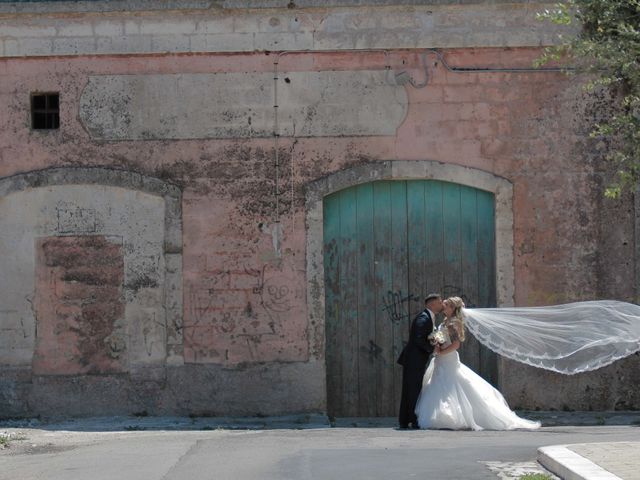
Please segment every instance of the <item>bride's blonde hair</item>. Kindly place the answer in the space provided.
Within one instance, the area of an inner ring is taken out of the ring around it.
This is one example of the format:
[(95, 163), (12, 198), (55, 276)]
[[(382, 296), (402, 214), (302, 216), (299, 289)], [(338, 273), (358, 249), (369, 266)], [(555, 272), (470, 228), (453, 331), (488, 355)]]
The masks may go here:
[(454, 327), (458, 332), (459, 338), (461, 342), (465, 340), (465, 327), (464, 316), (462, 310), (465, 306), (463, 301), (460, 297), (454, 296), (447, 299), (444, 301), (451, 305), (454, 309), (453, 313), (453, 317), (448, 320), (454, 320), (458, 325), (454, 323)]

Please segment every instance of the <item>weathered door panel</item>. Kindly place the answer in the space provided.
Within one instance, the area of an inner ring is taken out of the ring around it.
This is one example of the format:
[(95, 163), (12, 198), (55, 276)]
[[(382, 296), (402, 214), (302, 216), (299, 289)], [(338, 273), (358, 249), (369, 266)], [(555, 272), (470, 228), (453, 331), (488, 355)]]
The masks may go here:
[[(328, 409), (331, 416), (396, 416), (400, 399), (401, 370), (395, 361), (408, 337), (410, 321), (422, 308), (424, 296), (430, 292), (462, 296), (468, 304), (478, 306), (495, 306), (495, 211), (493, 194), (448, 182), (411, 180), (407, 181), (378, 181), (349, 188), (328, 196), (324, 199), (324, 217), (326, 316), (326, 346)], [(463, 362), (495, 383), (496, 367), (495, 356), (481, 347), (469, 334), (461, 352)]]

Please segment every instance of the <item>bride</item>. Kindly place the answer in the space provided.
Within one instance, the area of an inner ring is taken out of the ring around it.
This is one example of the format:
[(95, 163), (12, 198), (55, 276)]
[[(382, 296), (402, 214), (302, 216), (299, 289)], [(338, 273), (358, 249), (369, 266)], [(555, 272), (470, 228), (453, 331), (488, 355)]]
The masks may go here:
[(420, 428), (425, 429), (452, 429), (493, 430), (536, 429), (540, 427), (540, 423), (520, 418), (510, 409), (500, 392), (466, 366), (460, 362), (457, 350), (465, 339), (465, 325), (463, 313), (464, 304), (460, 297), (451, 297), (443, 301), (445, 320), (438, 329), (444, 343), (435, 345), (435, 356), (429, 365), (424, 376), (422, 389), (415, 410)]

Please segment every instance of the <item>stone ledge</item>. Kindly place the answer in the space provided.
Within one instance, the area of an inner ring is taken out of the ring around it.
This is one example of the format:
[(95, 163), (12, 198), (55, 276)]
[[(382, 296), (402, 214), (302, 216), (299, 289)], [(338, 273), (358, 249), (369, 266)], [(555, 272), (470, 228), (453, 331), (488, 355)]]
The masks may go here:
[(392, 5), (415, 6), (459, 5), (482, 4), (521, 4), (540, 3), (530, 0), (451, 0), (398, 0), (394, 1), (382, 0), (265, 0), (258, 1), (250, 0), (87, 0), (74, 2), (70, 1), (18, 1), (0, 0), (0, 14), (6, 13), (21, 14), (26, 13), (33, 14), (95, 12), (139, 11), (174, 10), (207, 10), (211, 9), (224, 10), (251, 9), (285, 9), (298, 11), (305, 8), (359, 7), (366, 6), (388, 6)]
[(102, 55), (144, 53), (191, 53), (277, 51), (308, 51), (485, 47), (537, 47), (554, 44), (558, 32), (571, 33), (570, 29), (558, 27), (536, 20), (535, 13), (544, 8), (546, 4), (491, 3), (460, 5), (328, 8), (305, 11), (288, 10), (269, 12), (257, 10), (244, 10), (233, 13), (210, 10), (206, 12), (190, 11), (179, 12), (170, 16), (165, 12), (150, 12), (143, 14), (106, 12), (102, 15), (77, 15), (67, 17), (59, 15), (26, 16), (0, 14), (0, 56), (9, 57), (64, 55)]
[(101, 12), (133, 11), (203, 9), (215, 8), (220, 2), (205, 0), (95, 0), (73, 1), (14, 1), (0, 0), (0, 14), (35, 14), (68, 13)]

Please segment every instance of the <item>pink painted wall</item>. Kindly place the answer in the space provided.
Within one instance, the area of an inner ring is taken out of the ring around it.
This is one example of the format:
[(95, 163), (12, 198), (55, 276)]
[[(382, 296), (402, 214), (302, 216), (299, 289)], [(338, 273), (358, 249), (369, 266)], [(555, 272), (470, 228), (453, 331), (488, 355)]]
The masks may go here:
[[(545, 282), (575, 277), (574, 268), (584, 268), (560, 245), (577, 226), (586, 237), (592, 235), (593, 164), (583, 158), (581, 148), (587, 148), (583, 126), (576, 124), (574, 113), (585, 108), (577, 82), (559, 73), (450, 73), (439, 64), (430, 69), (429, 87), (420, 90), (407, 87), (410, 109), (396, 136), (374, 137), (280, 139), (287, 164), (283, 172), (284, 187), (290, 199), (292, 183), (296, 214), (284, 217), (285, 249), (301, 253), (304, 240), (302, 185), (315, 178), (362, 161), (428, 159), (478, 168), (508, 178), (515, 185), (517, 272), (516, 299), (518, 303), (545, 303), (556, 287)], [(203, 279), (201, 272), (232, 271), (232, 289), (248, 281), (251, 292), (259, 283), (244, 270), (261, 271), (272, 249), (271, 236), (256, 225), (269, 222), (271, 196), (269, 163), (272, 158), (272, 139), (92, 142), (77, 120), (78, 100), (89, 75), (119, 74), (271, 71), (272, 59), (265, 54), (128, 57), (21, 59), (3, 60), (2, 103), (6, 106), (2, 120), (1, 176), (59, 165), (97, 165), (127, 168), (168, 179), (184, 186), (185, 282)], [(291, 54), (280, 59), (281, 71), (337, 69), (383, 69), (385, 64), (383, 54), (344, 53), (336, 54)], [(529, 67), (539, 53), (536, 49), (464, 49), (445, 52), (448, 64), (460, 67)], [(29, 131), (28, 93), (40, 90), (62, 91), (61, 131), (47, 134)], [(419, 65), (418, 54), (399, 50), (390, 54), (391, 65)], [(304, 271), (303, 259), (299, 254), (289, 268)], [(409, 71), (417, 78), (424, 74), (417, 68)], [(584, 237), (585, 248), (593, 250), (593, 243)], [(554, 246), (545, 252), (545, 244)]]
[[(0, 59), (0, 177), (57, 166), (102, 166), (135, 171), (177, 183), (183, 190), (184, 363), (234, 366), (263, 362), (307, 362), (313, 360), (309, 352), (321, 350), (322, 339), (308, 335), (305, 247), (304, 186), (310, 181), (353, 165), (389, 160), (432, 160), (477, 168), (508, 179), (514, 187), (515, 304), (522, 305), (546, 304), (605, 296), (626, 299), (633, 298), (633, 267), (627, 266), (612, 276), (604, 263), (619, 267), (627, 255), (632, 258), (632, 241), (622, 246), (627, 230), (614, 230), (621, 240), (603, 262), (599, 248), (612, 241), (609, 235), (602, 237), (601, 174), (593, 144), (587, 137), (587, 120), (592, 111), (576, 80), (559, 73), (458, 73), (447, 71), (434, 55), (429, 56), (429, 86), (423, 89), (406, 88), (409, 102), (408, 114), (394, 136), (306, 138), (281, 138), (279, 142), (282, 165), (282, 256), (274, 251), (273, 139), (154, 140), (109, 142), (91, 140), (78, 119), (79, 99), (89, 75), (239, 72), (270, 72), (274, 61), (269, 55), (257, 53), (230, 55), (181, 55)], [(420, 56), (413, 51), (392, 51), (387, 59), (382, 53), (292, 54), (281, 57), (280, 71), (367, 70), (384, 69), (387, 61), (421, 79)], [(444, 51), (446, 61), (454, 67), (529, 68), (540, 50), (487, 48)], [(29, 127), (29, 93), (35, 91), (61, 91), (61, 130), (54, 132), (34, 132)], [(55, 373), (75, 373), (75, 366), (56, 366)], [(603, 287), (600, 277), (609, 279)]]

